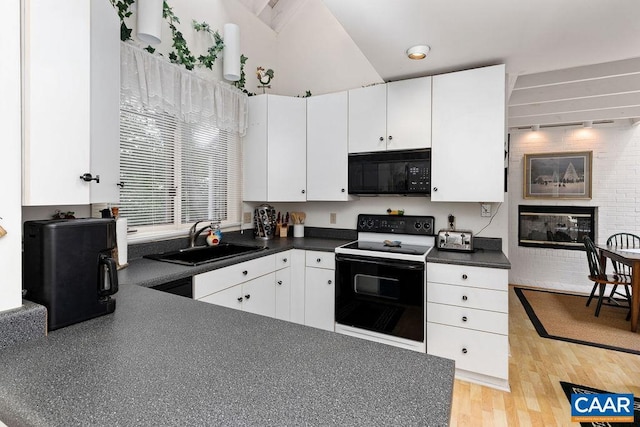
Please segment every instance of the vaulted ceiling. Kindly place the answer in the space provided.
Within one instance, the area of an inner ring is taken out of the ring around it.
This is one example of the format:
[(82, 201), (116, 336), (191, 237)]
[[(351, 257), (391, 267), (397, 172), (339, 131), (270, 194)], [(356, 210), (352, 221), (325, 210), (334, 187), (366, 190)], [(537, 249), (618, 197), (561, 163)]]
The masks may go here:
[[(509, 127), (515, 127), (640, 117), (640, 0), (493, 0), (482, 2), (475, 0), (240, 0), (278, 33), (307, 2), (322, 2), (335, 17), (383, 80), (390, 81), (501, 63), (505, 63), (508, 75), (509, 111)], [(422, 61), (408, 60), (405, 50), (418, 43), (431, 46), (431, 53)]]

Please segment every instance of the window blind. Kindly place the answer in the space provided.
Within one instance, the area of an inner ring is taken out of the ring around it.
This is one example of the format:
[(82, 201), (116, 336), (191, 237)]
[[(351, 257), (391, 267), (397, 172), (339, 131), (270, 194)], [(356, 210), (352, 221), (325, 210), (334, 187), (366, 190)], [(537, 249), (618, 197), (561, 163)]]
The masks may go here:
[(240, 223), (241, 213), (241, 163), (240, 140), (238, 132), (223, 130), (209, 124), (183, 122), (168, 114), (143, 107), (134, 97), (121, 101), (120, 134), (120, 157), (121, 179), (124, 185), (120, 192), (120, 214), (128, 219), (129, 225), (138, 227), (143, 233), (182, 228), (198, 220), (209, 219), (218, 220), (224, 225)]

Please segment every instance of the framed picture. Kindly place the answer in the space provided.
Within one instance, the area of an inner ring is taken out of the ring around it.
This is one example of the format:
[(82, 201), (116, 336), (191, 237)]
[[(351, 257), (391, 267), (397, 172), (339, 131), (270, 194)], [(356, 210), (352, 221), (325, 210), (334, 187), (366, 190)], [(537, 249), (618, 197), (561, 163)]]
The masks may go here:
[(592, 199), (592, 151), (585, 152), (566, 152), (531, 154), (524, 154), (524, 199), (538, 198), (543, 199)]

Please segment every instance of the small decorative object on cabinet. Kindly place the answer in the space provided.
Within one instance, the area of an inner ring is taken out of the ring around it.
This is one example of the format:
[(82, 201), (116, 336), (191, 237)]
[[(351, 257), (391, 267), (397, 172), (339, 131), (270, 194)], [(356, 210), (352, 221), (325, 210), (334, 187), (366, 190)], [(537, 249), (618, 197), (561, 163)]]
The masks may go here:
[(592, 151), (583, 152), (566, 152), (531, 154), (524, 154), (524, 198), (555, 199), (591, 199), (592, 179)]

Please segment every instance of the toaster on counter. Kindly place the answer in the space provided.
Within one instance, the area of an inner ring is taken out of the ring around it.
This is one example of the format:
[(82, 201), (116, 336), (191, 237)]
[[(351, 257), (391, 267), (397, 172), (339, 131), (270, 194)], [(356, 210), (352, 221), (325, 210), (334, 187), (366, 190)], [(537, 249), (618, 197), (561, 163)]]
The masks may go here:
[(473, 252), (473, 236), (471, 230), (449, 230), (443, 229), (438, 232), (436, 243), (438, 250), (445, 250), (465, 252)]

